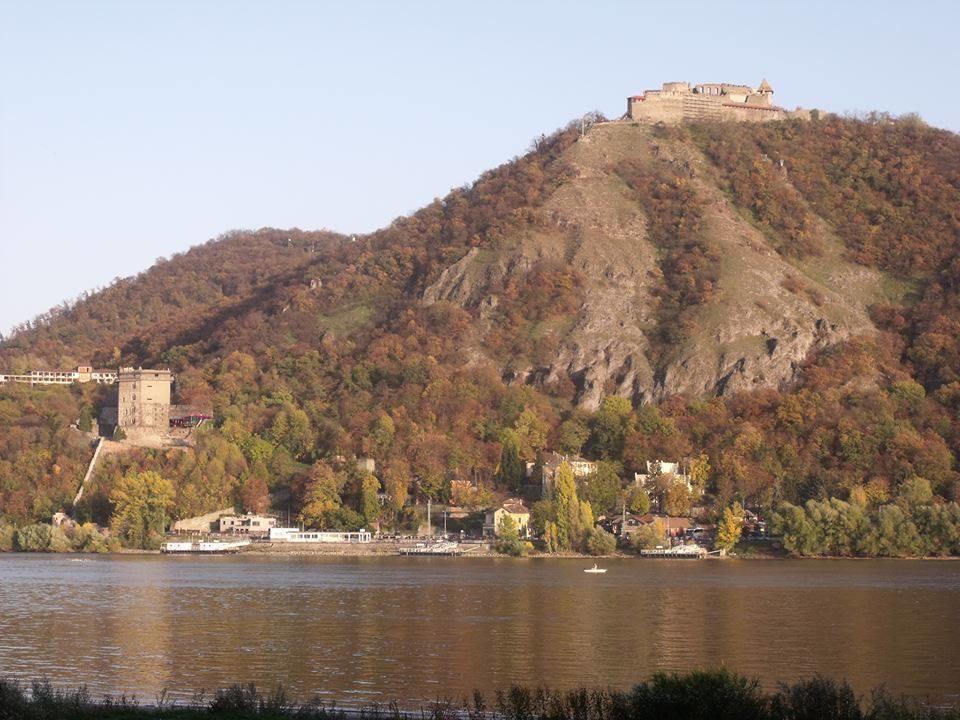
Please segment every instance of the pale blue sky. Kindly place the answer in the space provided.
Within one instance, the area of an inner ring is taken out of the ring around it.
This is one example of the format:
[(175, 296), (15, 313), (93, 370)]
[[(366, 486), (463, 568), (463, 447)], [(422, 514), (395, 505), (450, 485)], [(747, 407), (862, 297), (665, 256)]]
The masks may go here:
[(3, 330), (83, 291), (146, 268), (156, 259), (205, 241), (228, 229), (270, 226), (362, 232), (382, 226), (526, 149), (531, 139), (595, 108), (612, 117), (624, 112), (625, 97), (666, 80), (772, 82), (777, 103), (839, 111), (918, 112), (931, 124), (960, 131), (960, 97), (955, 88), (960, 60), (960, 1), (629, 2), (200, 2), (56, 2), (0, 0), (0, 326)]

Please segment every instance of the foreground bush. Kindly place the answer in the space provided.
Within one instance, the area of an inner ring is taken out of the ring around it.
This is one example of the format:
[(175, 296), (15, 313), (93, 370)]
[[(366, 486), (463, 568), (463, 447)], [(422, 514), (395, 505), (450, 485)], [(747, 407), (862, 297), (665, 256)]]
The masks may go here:
[(94, 523), (87, 523), (63, 528), (44, 523), (31, 524), (19, 528), (0, 522), (0, 552), (18, 551), (23, 552), (68, 552), (103, 553), (110, 550), (108, 539)]
[(882, 690), (875, 690), (866, 702), (857, 696), (846, 682), (819, 677), (780, 687), (776, 693), (763, 692), (758, 682), (725, 670), (673, 674), (659, 673), (628, 691), (582, 688), (566, 691), (516, 686), (497, 692), (491, 707), (480, 692), (459, 704), (448, 701), (432, 703), (426, 708), (401, 710), (399, 704), (376, 705), (354, 710), (342, 710), (318, 700), (300, 705), (292, 704), (282, 686), (265, 695), (252, 684), (239, 684), (217, 691), (212, 700), (204, 702), (201, 695), (189, 704), (173, 704), (160, 695), (153, 706), (141, 706), (125, 697), (94, 701), (87, 690), (59, 691), (46, 682), (34, 682), (29, 689), (15, 682), (0, 680), (0, 720), (119, 720), (173, 718), (190, 719), (211, 716), (241, 720), (245, 718), (304, 718), (332, 720), (960, 720), (960, 709), (931, 708), (911, 698), (896, 698)]

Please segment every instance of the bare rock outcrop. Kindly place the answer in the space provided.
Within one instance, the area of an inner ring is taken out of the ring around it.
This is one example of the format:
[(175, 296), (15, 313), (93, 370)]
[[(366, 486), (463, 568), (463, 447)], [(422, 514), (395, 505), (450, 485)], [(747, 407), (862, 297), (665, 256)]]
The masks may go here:
[[(543, 258), (570, 264), (583, 280), (583, 304), (558, 339), (556, 354), (547, 365), (502, 368), (508, 381), (546, 384), (567, 376), (577, 387), (577, 403), (592, 410), (606, 395), (619, 394), (640, 402), (655, 401), (676, 393), (706, 397), (765, 387), (781, 387), (795, 379), (800, 364), (812, 352), (851, 336), (874, 331), (865, 309), (877, 292), (879, 277), (873, 272), (844, 261), (837, 241), (822, 222), (815, 225), (827, 252), (804, 263), (790, 262), (774, 250), (767, 238), (732, 206), (711, 176), (709, 164), (693, 147), (650, 138), (650, 129), (621, 122), (595, 126), (585, 140), (574, 145), (563, 159), (574, 171), (576, 178), (558, 188), (542, 209), (553, 225), (518, 237), (514, 246), (496, 251), (473, 249), (452, 265), (424, 292), (423, 302), (449, 301), (465, 308), (475, 315), (481, 339), (496, 320), (497, 292), (508, 275), (522, 275)], [(660, 252), (647, 238), (647, 219), (642, 208), (610, 167), (625, 157), (647, 163), (668, 163), (684, 169), (704, 207), (703, 225), (721, 251), (720, 276), (713, 299), (693, 311), (692, 328), (677, 347), (658, 346), (653, 334), (659, 301), (656, 292), (661, 280)], [(481, 358), (479, 345), (471, 351)]]

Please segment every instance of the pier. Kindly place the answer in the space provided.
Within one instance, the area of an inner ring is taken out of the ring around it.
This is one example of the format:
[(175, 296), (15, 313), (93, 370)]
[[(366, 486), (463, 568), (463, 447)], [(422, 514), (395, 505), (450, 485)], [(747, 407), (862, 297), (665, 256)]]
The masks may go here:
[(640, 551), (640, 556), (646, 558), (687, 559), (702, 559), (707, 555), (707, 551), (703, 548), (696, 545), (680, 545), (670, 548), (659, 548)]
[(433, 543), (419, 543), (413, 546), (400, 547), (398, 550), (399, 555), (406, 556), (448, 556), (457, 557), (462, 556), (464, 552), (461, 548), (459, 543), (444, 541)]

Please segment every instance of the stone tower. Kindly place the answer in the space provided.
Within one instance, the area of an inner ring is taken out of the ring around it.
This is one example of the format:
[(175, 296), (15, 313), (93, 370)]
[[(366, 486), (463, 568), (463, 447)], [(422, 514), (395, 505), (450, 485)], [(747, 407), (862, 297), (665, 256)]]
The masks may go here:
[(118, 425), (130, 438), (165, 435), (169, 432), (170, 392), (172, 379), (170, 371), (162, 369), (120, 368), (118, 380)]

